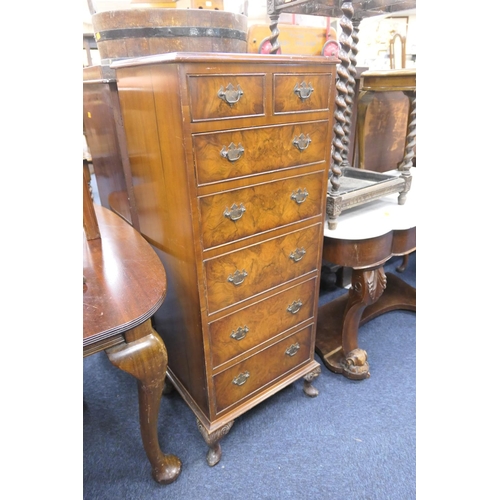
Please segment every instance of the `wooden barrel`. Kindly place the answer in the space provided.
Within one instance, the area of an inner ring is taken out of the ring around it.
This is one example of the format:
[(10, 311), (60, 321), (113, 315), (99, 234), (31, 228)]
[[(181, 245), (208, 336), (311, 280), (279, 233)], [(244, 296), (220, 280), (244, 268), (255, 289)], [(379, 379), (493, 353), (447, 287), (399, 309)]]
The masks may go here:
[(99, 54), (102, 61), (172, 52), (238, 52), (243, 53), (247, 51), (247, 16), (230, 12), (200, 9), (154, 8), (130, 9), (98, 12), (91, 17)]

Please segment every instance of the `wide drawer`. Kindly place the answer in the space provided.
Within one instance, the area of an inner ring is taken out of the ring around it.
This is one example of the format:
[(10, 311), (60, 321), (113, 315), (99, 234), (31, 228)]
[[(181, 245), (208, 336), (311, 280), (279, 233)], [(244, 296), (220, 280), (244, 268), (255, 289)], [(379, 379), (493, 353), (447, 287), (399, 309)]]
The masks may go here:
[(193, 136), (193, 142), (197, 180), (199, 185), (295, 166), (325, 160), (325, 143), (324, 138), (328, 136), (328, 120), (318, 122), (308, 122), (277, 126), (235, 130), (223, 132), (204, 134), (197, 134)]
[(296, 325), (313, 317), (315, 299), (316, 277), (293, 287), (209, 324), (212, 364), (214, 368), (231, 359), (282, 333)]
[(205, 274), (207, 289), (208, 313), (212, 313), (263, 292), (319, 268), (319, 251), (322, 240), (322, 223), (311, 226), (226, 254), (204, 261)]
[(273, 84), (274, 114), (285, 113), (328, 110), (331, 87), (333, 83), (331, 74), (286, 74), (275, 74)]
[(264, 96), (265, 74), (250, 75), (230, 74), (222, 75), (188, 75), (188, 87), (190, 99), (191, 118), (193, 122), (199, 121), (248, 116), (264, 115)]
[(205, 249), (219, 245), (321, 214), (325, 187), (325, 175), (323, 170), (312, 173), (283, 179), (205, 196), (199, 198), (199, 207), (201, 218), (202, 241)]
[(310, 360), (312, 337), (312, 324), (297, 333), (288, 337), (215, 376), (214, 380), (217, 412), (220, 412), (247, 396), (260, 389), (304, 363)]

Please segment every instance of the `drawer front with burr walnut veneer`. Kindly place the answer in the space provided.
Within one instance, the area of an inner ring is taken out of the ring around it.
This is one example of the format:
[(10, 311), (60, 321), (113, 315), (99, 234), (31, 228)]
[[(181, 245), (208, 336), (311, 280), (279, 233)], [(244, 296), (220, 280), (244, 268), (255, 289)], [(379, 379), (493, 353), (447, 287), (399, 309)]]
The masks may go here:
[(310, 322), (314, 316), (314, 296), (316, 289), (316, 277), (307, 281), (291, 287), (285, 291), (253, 304), (232, 314), (209, 323), (210, 341), (210, 350), (212, 357), (212, 367), (216, 369), (242, 355), (270, 340), (274, 341), (277, 337), (296, 325), (306, 321)]
[[(193, 140), (197, 178), (200, 185), (224, 180), (237, 178), (269, 171), (297, 166), (303, 164), (324, 162), (324, 150), (323, 139), (328, 133), (329, 122), (326, 120), (317, 122), (297, 123), (289, 125), (264, 127), (194, 135)], [(256, 148), (252, 147), (255, 143), (273, 145), (280, 144), (280, 149)]]
[(311, 356), (311, 350), (312, 325), (289, 337), (266, 348), (254, 355), (218, 374), (214, 377), (217, 411), (221, 411), (237, 402), (246, 396), (258, 391), (284, 374), (293, 370), (310, 360)]
[(314, 350), (325, 208), (332, 135), (336, 60), (320, 57), (244, 54), (174, 53), (114, 62), (132, 172), (134, 193), (141, 231), (162, 259), (170, 285), (166, 300), (154, 317), (156, 329), (164, 340), (170, 355), (166, 386), (177, 390), (196, 415), (198, 427), (208, 445), (207, 463), (214, 465), (221, 459), (220, 441), (238, 416), (297, 379), (304, 378), (304, 391), (312, 397), (318, 393), (310, 383), (319, 373), (319, 365), (314, 358)]
[(201, 231), (204, 248), (209, 248), (295, 222), (320, 216), (323, 190), (324, 173), (322, 170), (306, 175), (281, 179), (266, 183), (216, 193), (199, 198), (199, 209), (201, 217)]

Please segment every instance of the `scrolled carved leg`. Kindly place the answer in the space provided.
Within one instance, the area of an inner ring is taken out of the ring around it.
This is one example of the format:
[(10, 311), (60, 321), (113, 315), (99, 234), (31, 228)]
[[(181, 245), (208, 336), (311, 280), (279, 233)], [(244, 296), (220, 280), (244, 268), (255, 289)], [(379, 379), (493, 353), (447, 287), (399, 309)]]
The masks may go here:
[(222, 452), (221, 450), (220, 441), (225, 435), (227, 435), (234, 423), (234, 421), (231, 421), (215, 431), (210, 433), (200, 421), (201, 420), (197, 419), (197, 426), (205, 441), (209, 447), (209, 450), (206, 457), (207, 462), (209, 466), (214, 466), (220, 461)]
[(304, 393), (310, 397), (315, 397), (320, 393), (316, 388), (312, 386), (312, 382), (319, 376), (321, 372), (321, 368), (319, 366), (304, 376), (304, 384), (303, 389)]
[(141, 434), (144, 448), (152, 467), (153, 478), (160, 484), (170, 484), (180, 475), (182, 464), (176, 455), (166, 455), (161, 451), (158, 440), (157, 427), (158, 416), (168, 359), (164, 343), (148, 321), (126, 333), (127, 342), (107, 349), (106, 353), (111, 363), (118, 368), (132, 375), (137, 379), (139, 402), (139, 414)]
[(358, 348), (358, 333), (360, 321), (363, 313), (367, 306), (376, 302), (382, 294), (387, 285), (387, 279), (383, 267), (367, 270), (353, 269), (353, 272), (351, 281), (352, 285), (349, 291), (349, 295), (344, 314), (343, 320), (342, 343), (343, 358), (341, 361), (341, 365), (347, 378), (356, 379), (364, 379), (370, 376), (366, 352)]

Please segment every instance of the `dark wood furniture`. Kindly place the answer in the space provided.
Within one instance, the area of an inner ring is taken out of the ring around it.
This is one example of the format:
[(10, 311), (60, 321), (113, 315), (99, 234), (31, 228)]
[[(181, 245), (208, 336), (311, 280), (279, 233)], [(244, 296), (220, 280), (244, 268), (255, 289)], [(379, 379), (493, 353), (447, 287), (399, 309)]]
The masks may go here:
[(108, 64), (88, 67), (83, 69), (83, 121), (85, 134), (88, 146), (92, 156), (92, 162), (101, 205), (114, 211), (135, 228), (139, 230), (131, 186), (130, 169), (128, 165), (128, 151), (122, 123), (121, 113), (114, 71), (110, 69)]
[(220, 441), (241, 414), (303, 376), (307, 395), (318, 394), (310, 382), (319, 374), (319, 364), (313, 359), (328, 169), (330, 161), (335, 89), (335, 60), (321, 57), (245, 54), (175, 53), (112, 63), (116, 73), (124, 125), (129, 149), (134, 191), (141, 232), (157, 250), (167, 270), (169, 293), (154, 322), (169, 351), (168, 379), (194, 412), (199, 429), (209, 447), (207, 462), (214, 466), (221, 458)]
[(359, 326), (381, 314), (398, 309), (416, 311), (416, 289), (391, 273), (385, 274), (383, 266), (392, 256), (408, 254), (416, 249), (416, 206), (414, 196), (411, 201), (404, 205), (399, 205), (396, 196), (392, 196), (375, 200), (369, 204), (346, 211), (342, 216), (342, 226), (333, 231), (325, 227), (325, 234), (323, 246), (323, 258), (327, 261), (352, 269), (351, 286), (348, 292), (319, 308), (316, 342), (316, 350), (327, 368), (336, 373), (340, 373), (351, 379), (364, 379), (370, 376), (367, 352), (358, 347), (358, 332)]
[[(361, 74), (360, 92), (358, 98), (356, 142), (359, 154), (358, 159), (358, 168), (386, 172), (395, 168), (411, 167), (416, 143), (416, 69), (409, 69), (366, 71)], [(379, 96), (387, 98), (393, 94), (398, 99), (403, 94), (406, 101), (406, 106), (396, 108), (397, 114), (394, 108), (386, 110), (384, 115), (380, 112), (382, 105), (378, 100)]]
[(157, 432), (157, 422), (168, 359), (164, 343), (152, 326), (151, 317), (164, 300), (166, 292), (166, 277), (164, 268), (154, 251), (141, 235), (126, 222), (106, 208), (92, 203), (84, 178), (83, 295), (83, 357), (88, 356), (104, 350), (112, 364), (135, 377), (138, 384), (140, 428), (145, 452), (151, 464), (153, 477), (158, 483), (169, 484), (177, 478), (181, 470), (181, 462), (175, 455), (165, 455), (160, 449)]
[[(363, 109), (359, 110), (356, 105), (356, 111), (364, 112), (364, 125), (358, 131), (358, 121), (353, 121), (353, 138), (352, 145), (355, 146), (356, 152), (352, 165), (355, 167), (378, 172), (385, 172), (389, 170), (397, 169), (405, 154), (405, 146), (407, 137), (410, 103), (408, 97), (401, 92), (379, 92), (366, 95), (364, 91), (358, 93), (358, 103)], [(363, 147), (363, 159), (361, 165), (359, 151)], [(363, 103), (359, 99), (364, 95)]]
[(416, 0), (268, 0), (268, 14), (278, 14), (283, 12), (299, 14), (324, 16), (325, 17), (336, 17), (340, 18), (344, 15), (343, 4), (350, 4), (350, 8), (353, 12), (353, 17), (357, 19), (379, 15), (396, 13), (405, 10), (414, 9), (416, 6)]

